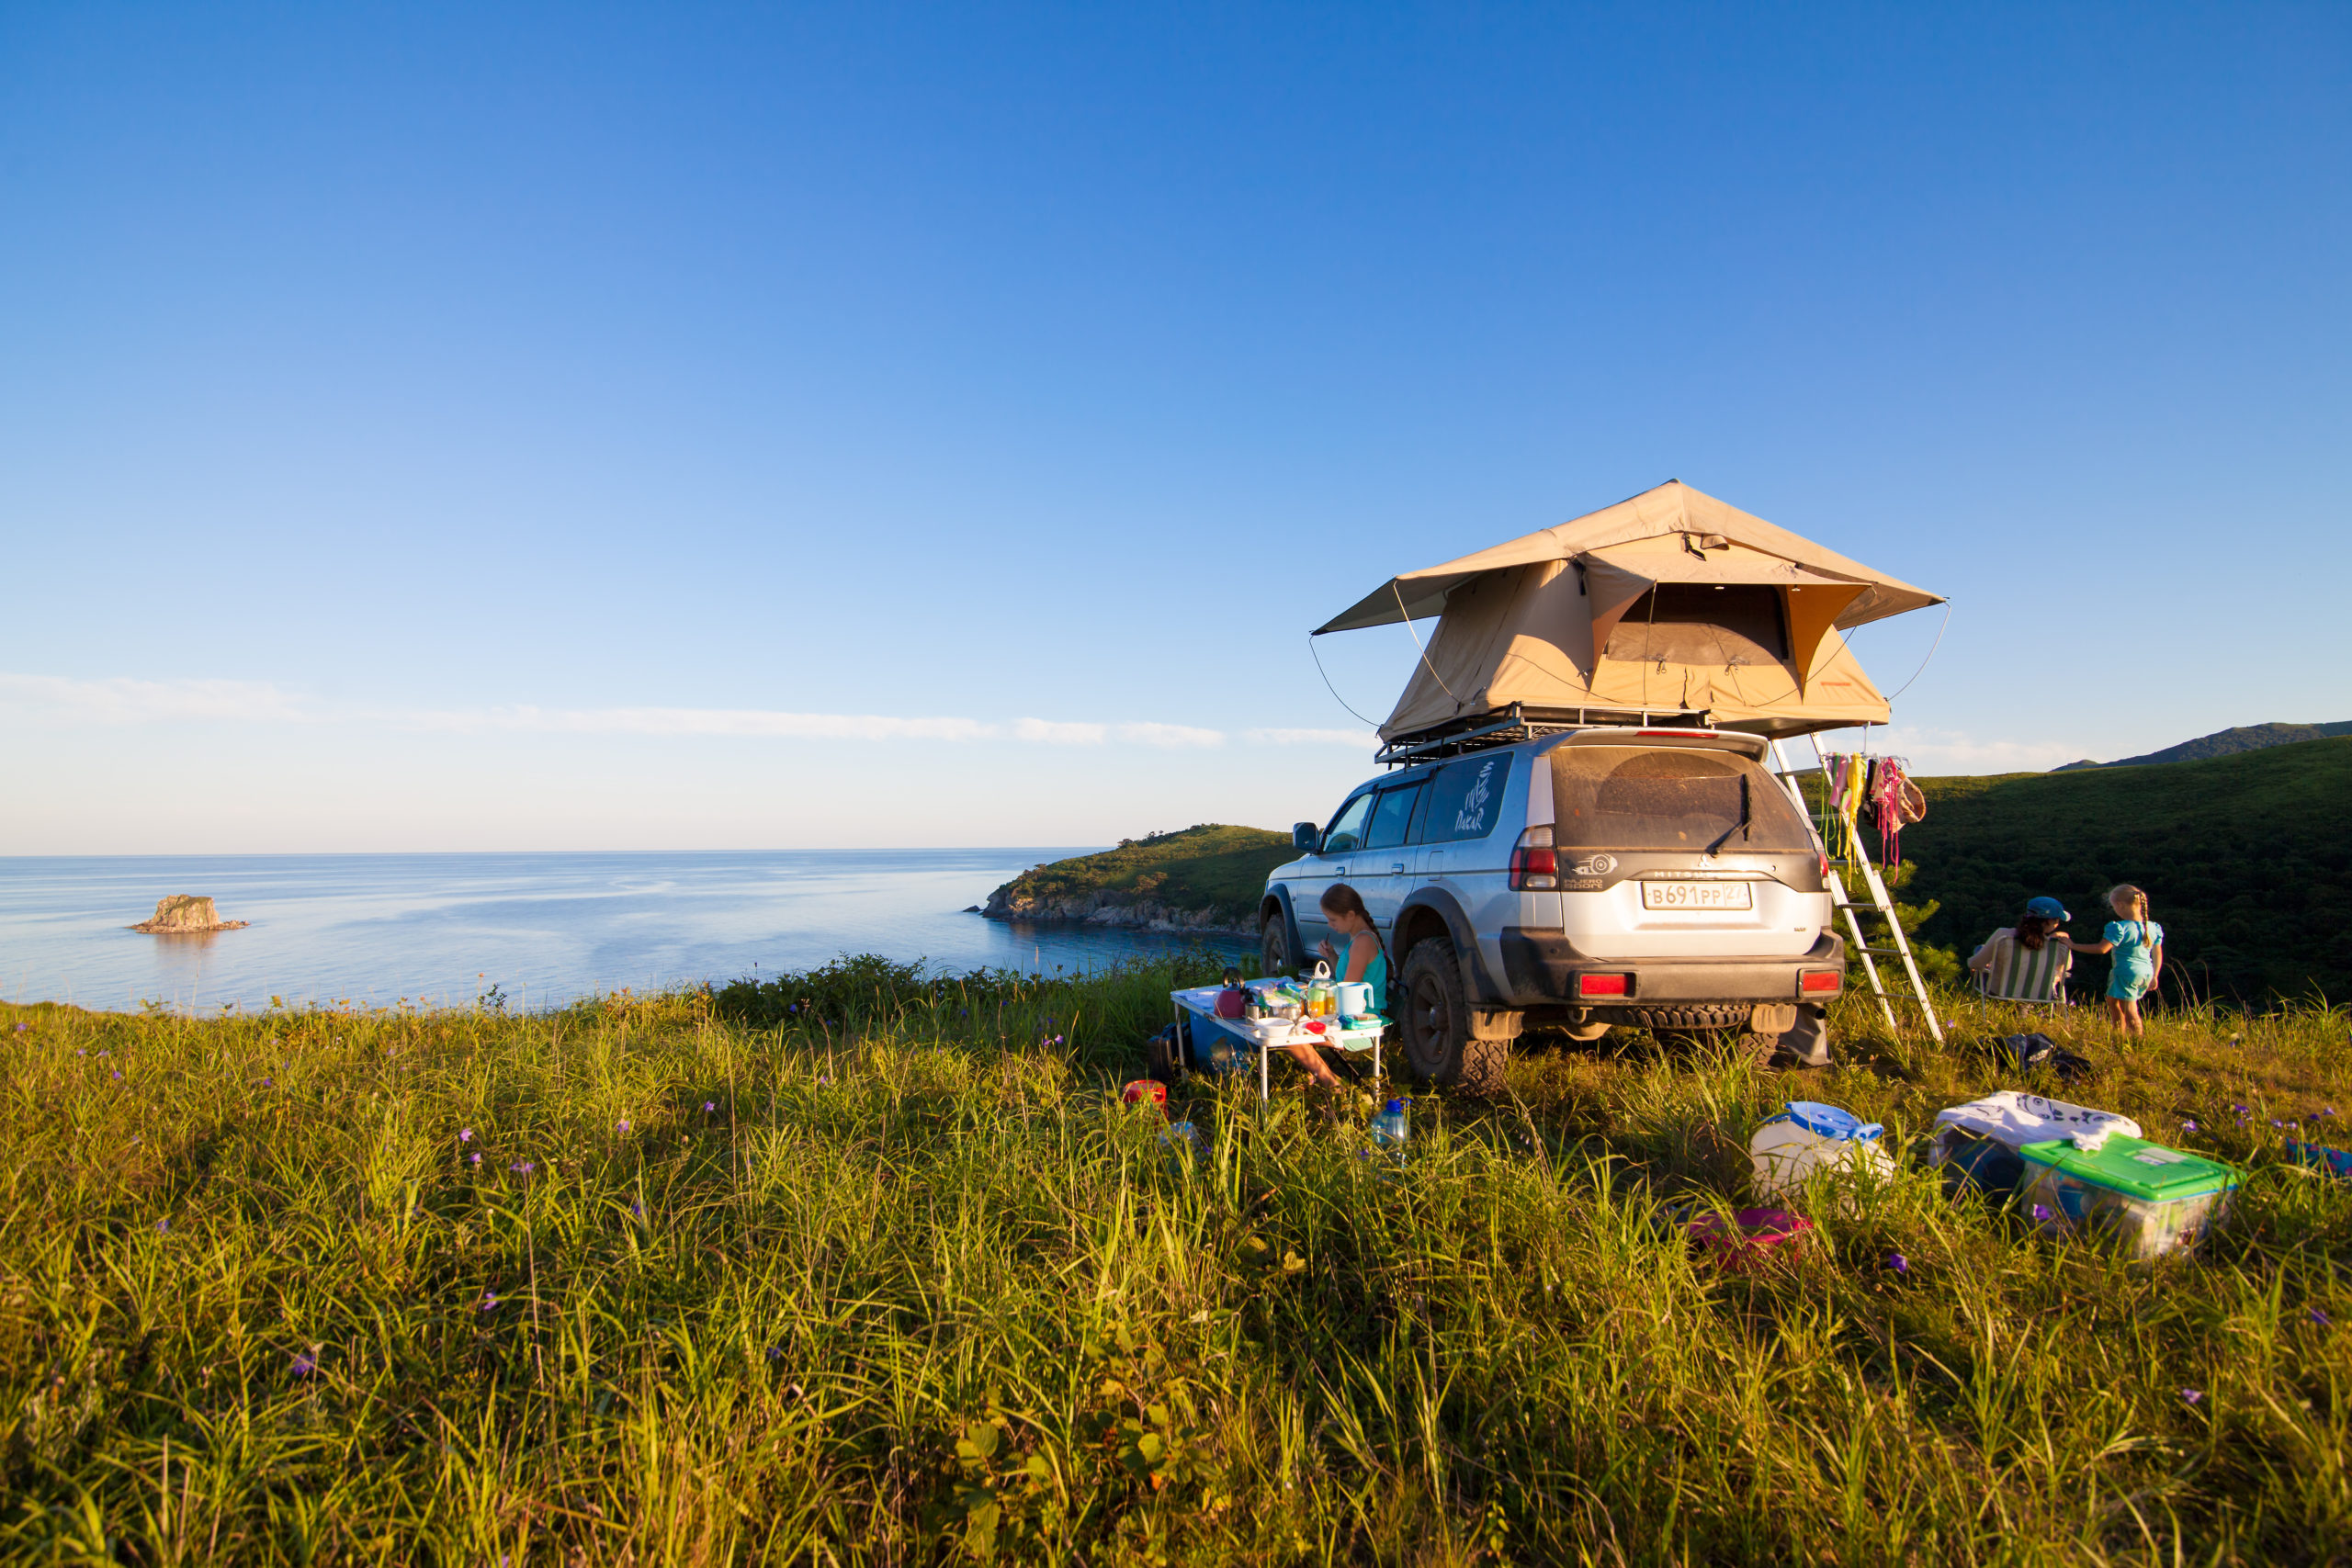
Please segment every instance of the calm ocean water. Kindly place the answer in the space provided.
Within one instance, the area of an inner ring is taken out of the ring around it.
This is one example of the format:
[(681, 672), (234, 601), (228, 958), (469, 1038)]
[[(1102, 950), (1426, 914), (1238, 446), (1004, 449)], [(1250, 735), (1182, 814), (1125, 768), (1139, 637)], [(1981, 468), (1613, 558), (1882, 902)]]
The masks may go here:
[[(875, 953), (944, 968), (1087, 969), (1124, 956), (1183, 945), (1179, 938), (1099, 929), (1012, 926), (961, 912), (1027, 866), (1084, 852), (1082, 848), (722, 853), (485, 853), (418, 855), (0, 858), (0, 996), (120, 1010), (152, 1000), (183, 1010), (319, 1001), (469, 1003), (489, 985), (531, 1008), (627, 986), (639, 988), (813, 966), (842, 953)], [(176, 892), (213, 896), (223, 919), (249, 920), (248, 929), (204, 936), (154, 937), (123, 929), (152, 915), (156, 898)]]

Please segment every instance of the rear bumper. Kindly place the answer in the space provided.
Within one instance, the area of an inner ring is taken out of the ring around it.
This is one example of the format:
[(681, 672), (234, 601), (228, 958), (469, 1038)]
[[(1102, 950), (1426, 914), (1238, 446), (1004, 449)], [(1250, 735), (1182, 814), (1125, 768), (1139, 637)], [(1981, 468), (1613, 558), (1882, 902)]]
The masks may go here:
[[(1803, 990), (1804, 976), (1835, 976), (1842, 986), (1845, 950), (1841, 937), (1826, 931), (1804, 955), (1791, 958), (1601, 959), (1585, 956), (1560, 932), (1506, 927), (1498, 938), (1506, 987), (1515, 1006), (1563, 1005), (1602, 1008), (1664, 1003), (1757, 1003), (1826, 1002), (1838, 994), (1837, 988)], [(1591, 995), (1581, 987), (1584, 976), (1623, 978), (1623, 989)]]

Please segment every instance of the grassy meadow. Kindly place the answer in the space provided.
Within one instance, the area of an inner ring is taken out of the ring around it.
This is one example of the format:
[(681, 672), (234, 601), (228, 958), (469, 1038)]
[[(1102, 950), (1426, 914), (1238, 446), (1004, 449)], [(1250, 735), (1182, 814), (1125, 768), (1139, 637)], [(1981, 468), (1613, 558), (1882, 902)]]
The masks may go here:
[(1658, 1223), (1664, 1204), (1740, 1201), (1747, 1134), (1787, 1098), (1826, 1099), (1883, 1122), (1911, 1156), (1939, 1106), (2014, 1083), (1968, 1045), (2018, 1021), (1962, 1007), (1947, 1051), (1842, 1012), (1841, 1066), (1805, 1075), (1758, 1068), (1735, 1052), (1668, 1061), (1638, 1039), (1523, 1050), (1500, 1098), (1418, 1097), (1402, 1164), (1366, 1156), (1363, 1104), (1328, 1119), (1277, 1069), (1275, 1097), (1197, 1079), (1176, 1099), (1204, 1136), (1194, 1158), (1116, 1100), (1175, 982), (1198, 979), (1204, 957), (1074, 980), (933, 979), (873, 961), (715, 992), (611, 997), (554, 1013), (311, 1011), (196, 1019), (0, 1005), (1, 1562), (448, 1563), (859, 1562), (2330, 1562), (2352, 1555), (2352, 1190), (2281, 1164), (2279, 1122), (2324, 1130), (2352, 1101), (2343, 1012), (2168, 1013), (2128, 1049), (2085, 1010), (2052, 1026), (2101, 1068), (2068, 1094), (2248, 1168), (2233, 1222), (2194, 1263), (2128, 1267), (2085, 1245), (2030, 1239), (2010, 1214), (1944, 1195), (1913, 1156), (1883, 1186), (1809, 1197), (1822, 1244), (1792, 1265), (1725, 1272)]

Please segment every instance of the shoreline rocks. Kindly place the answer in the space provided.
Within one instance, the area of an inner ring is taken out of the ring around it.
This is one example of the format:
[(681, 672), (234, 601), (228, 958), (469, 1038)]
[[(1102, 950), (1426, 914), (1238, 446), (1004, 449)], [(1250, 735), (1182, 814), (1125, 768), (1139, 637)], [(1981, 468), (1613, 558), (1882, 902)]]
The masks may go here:
[(249, 922), (220, 920), (212, 897), (175, 895), (159, 898), (154, 916), (149, 920), (127, 928), (134, 931), (153, 934), (186, 934), (211, 932), (245, 928)]
[(1148, 897), (1122, 892), (1094, 891), (1062, 898), (1042, 899), (1015, 891), (1012, 884), (997, 888), (979, 912), (988, 919), (1009, 922), (1080, 924), (1148, 930), (1161, 932), (1255, 936), (1255, 930), (1237, 922), (1230, 911), (1217, 908), (1181, 909)]

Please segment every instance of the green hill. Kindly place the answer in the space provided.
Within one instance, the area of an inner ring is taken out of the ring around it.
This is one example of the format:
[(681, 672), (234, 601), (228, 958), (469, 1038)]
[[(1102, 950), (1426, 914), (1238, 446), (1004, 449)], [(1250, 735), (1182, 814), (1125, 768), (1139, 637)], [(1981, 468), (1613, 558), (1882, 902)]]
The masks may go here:
[[(2087, 939), (2108, 917), (2100, 895), (2117, 882), (2146, 887), (2167, 934), (2167, 965), (2199, 991), (2252, 1002), (2318, 990), (2336, 1000), (2352, 999), (2352, 737), (2310, 740), (2198, 761), (2031, 774), (1920, 779), (1930, 810), (1902, 837), (1905, 858), (1919, 863), (1906, 897), (1942, 905), (1920, 931), (1923, 940), (1967, 953), (1994, 928), (2013, 922), (2027, 897), (2046, 893), (2061, 898), (2075, 916), (2070, 931)], [(2105, 961), (2092, 960), (2076, 972), (2104, 988)]]
[(2101, 767), (2120, 767), (2206, 760), (2282, 745), (2352, 734), (2352, 721), (2318, 724), (2271, 723), (2235, 728), (2199, 738), (2151, 753), (2105, 763), (2086, 760), (2063, 765), (2057, 773)]
[(1028, 871), (992, 894), (985, 913), (999, 919), (1086, 919), (1106, 907), (1167, 910), (1201, 917), (1211, 924), (1242, 929), (1254, 927), (1254, 913), (1269, 871), (1296, 855), (1289, 834), (1245, 827), (1207, 824), (1126, 841), (1111, 850), (1057, 862)]

